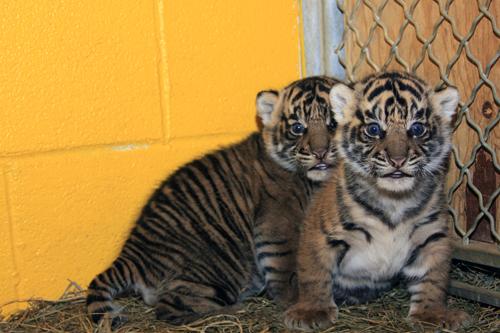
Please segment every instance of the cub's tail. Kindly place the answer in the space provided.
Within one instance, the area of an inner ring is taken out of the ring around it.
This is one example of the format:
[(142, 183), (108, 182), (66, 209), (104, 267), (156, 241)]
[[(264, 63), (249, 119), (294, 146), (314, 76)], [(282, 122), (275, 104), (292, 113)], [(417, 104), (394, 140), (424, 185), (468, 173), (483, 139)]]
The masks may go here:
[(127, 318), (120, 314), (120, 307), (112, 301), (116, 296), (130, 290), (134, 284), (132, 280), (133, 275), (129, 267), (125, 262), (118, 258), (108, 269), (95, 277), (88, 287), (88, 293), (86, 301), (88, 313), (94, 323), (98, 323), (105, 317), (110, 319), (112, 328), (120, 326)]

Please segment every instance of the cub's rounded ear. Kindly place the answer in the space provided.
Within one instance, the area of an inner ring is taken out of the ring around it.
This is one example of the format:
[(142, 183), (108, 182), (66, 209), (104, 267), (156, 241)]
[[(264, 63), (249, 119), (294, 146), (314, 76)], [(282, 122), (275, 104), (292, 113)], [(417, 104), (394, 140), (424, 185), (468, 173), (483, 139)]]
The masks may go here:
[(443, 90), (435, 92), (431, 95), (431, 100), (432, 106), (436, 113), (440, 114), (445, 120), (450, 121), (456, 112), (458, 104), (460, 100), (459, 93), (457, 89), (453, 87), (449, 87)]
[(351, 110), (349, 110), (350, 105), (354, 103), (355, 97), (355, 91), (351, 88), (346, 85), (340, 83), (333, 86), (329, 94), (330, 101), (335, 118), (340, 124), (348, 122), (350, 120), (350, 116)]
[(261, 91), (257, 94), (256, 101), (256, 106), (258, 115), (261, 119), (262, 123), (264, 126), (268, 125), (271, 121), (272, 117), (272, 113), (278, 100), (279, 96), (279, 92), (274, 90), (265, 90)]

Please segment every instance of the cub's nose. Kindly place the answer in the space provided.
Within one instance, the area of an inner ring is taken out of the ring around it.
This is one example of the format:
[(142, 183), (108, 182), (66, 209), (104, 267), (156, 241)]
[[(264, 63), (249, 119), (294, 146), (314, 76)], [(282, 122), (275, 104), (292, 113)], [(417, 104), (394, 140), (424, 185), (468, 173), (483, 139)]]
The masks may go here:
[(389, 158), (391, 165), (397, 168), (401, 168), (404, 164), (407, 158), (403, 156), (399, 156), (397, 157), (391, 157)]
[(321, 160), (326, 156), (327, 150), (325, 149), (317, 149), (313, 151), (312, 150), (313, 157), (314, 155), (317, 159)]

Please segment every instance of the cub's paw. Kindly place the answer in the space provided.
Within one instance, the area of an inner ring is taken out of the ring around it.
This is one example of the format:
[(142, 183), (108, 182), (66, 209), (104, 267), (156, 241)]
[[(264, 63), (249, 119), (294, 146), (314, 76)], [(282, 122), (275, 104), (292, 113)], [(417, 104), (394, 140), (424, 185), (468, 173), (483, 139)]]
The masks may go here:
[(445, 328), (452, 329), (450, 330), (455, 330), (461, 327), (465, 327), (469, 326), (472, 322), (472, 318), (465, 312), (460, 310), (447, 310)]
[(116, 330), (128, 322), (128, 318), (125, 316), (121, 314), (111, 314), (107, 313), (98, 321), (97, 326), (97, 331), (102, 332), (100, 331), (107, 332), (108, 332)]
[(471, 322), (471, 318), (466, 312), (459, 310), (435, 309), (431, 309), (415, 313), (410, 316), (410, 320), (415, 323), (428, 323), (452, 330), (456, 330), (461, 327), (466, 327)]
[(286, 310), (284, 317), (285, 325), (290, 329), (295, 330), (310, 331), (318, 329), (324, 329), (332, 326), (337, 318), (338, 313), (338, 309), (335, 304), (322, 307), (318, 307), (317, 305), (298, 303)]

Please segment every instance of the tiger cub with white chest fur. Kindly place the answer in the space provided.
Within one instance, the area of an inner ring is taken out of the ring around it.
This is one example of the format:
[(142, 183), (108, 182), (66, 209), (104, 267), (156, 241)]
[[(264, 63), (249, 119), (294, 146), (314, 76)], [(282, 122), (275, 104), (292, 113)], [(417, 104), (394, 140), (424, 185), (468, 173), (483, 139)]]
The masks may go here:
[(444, 186), (451, 144), (452, 119), (459, 101), (457, 89), (449, 88), (439, 92), (433, 92), (426, 83), (414, 76), (406, 73), (390, 72), (369, 76), (355, 85), (354, 90), (342, 84), (333, 87), (330, 93), (331, 103), (340, 125), (336, 139), (342, 159), (332, 177), (314, 198), (307, 215), (299, 242), (298, 261), (299, 298), (297, 303), (288, 309), (285, 315), (285, 323), (289, 328), (306, 330), (330, 327), (337, 317), (337, 304), (364, 302), (390, 288), (398, 281), (405, 280), (411, 295), (409, 316), (412, 321), (424, 321), (455, 329), (467, 321), (467, 313), (446, 309), (446, 295), (450, 257), (450, 246)]

